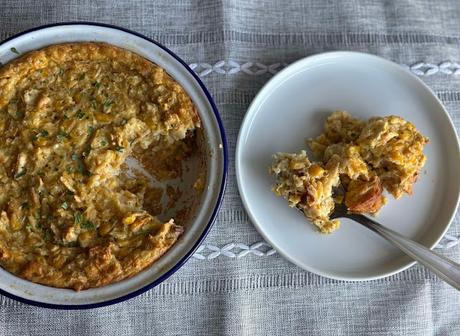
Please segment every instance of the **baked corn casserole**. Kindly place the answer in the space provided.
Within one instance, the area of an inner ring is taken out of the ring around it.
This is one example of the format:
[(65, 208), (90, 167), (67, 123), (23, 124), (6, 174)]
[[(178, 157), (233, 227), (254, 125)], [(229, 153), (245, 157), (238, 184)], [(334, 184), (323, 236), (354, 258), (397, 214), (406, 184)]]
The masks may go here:
[(331, 167), (325, 167), (320, 163), (313, 163), (309, 160), (305, 151), (302, 151), (298, 154), (280, 153), (274, 154), (274, 162), (270, 169), (272, 174), (276, 175), (277, 181), (272, 190), (276, 195), (285, 197), (290, 207), (296, 207), (323, 232), (331, 232), (338, 228), (339, 222), (336, 220), (329, 220), (329, 214), (334, 210), (333, 188), (338, 186), (339, 182), (339, 171), (337, 166)]
[(103, 43), (75, 43), (55, 45), (26, 54), (0, 68), (0, 267), (20, 277), (43, 285), (79, 290), (106, 285), (137, 274), (163, 255), (177, 240), (184, 229), (173, 220), (161, 221), (155, 216), (151, 201), (160, 197), (159, 193), (149, 187), (146, 178), (139, 176), (134, 178), (127, 173), (126, 162), (128, 156), (144, 160), (154, 176), (161, 180), (178, 177), (181, 161), (189, 151), (200, 122), (193, 103), (182, 87), (169, 76), (162, 68), (132, 52)]
[(398, 116), (376, 117), (363, 121), (353, 117), (345, 111), (336, 111), (329, 116), (324, 125), (324, 132), (317, 137), (306, 141), (318, 161), (312, 163), (304, 150), (297, 154), (280, 153), (274, 154), (274, 160), (269, 172), (277, 178), (272, 190), (276, 195), (284, 197), (291, 206), (302, 210), (306, 217), (314, 223), (322, 233), (330, 233), (339, 227), (339, 221), (329, 219), (335, 204), (344, 202), (349, 212), (376, 214), (386, 202), (382, 191), (386, 190), (397, 200), (404, 194), (412, 194), (413, 186), (426, 160), (423, 150), (428, 141), (411, 123)]

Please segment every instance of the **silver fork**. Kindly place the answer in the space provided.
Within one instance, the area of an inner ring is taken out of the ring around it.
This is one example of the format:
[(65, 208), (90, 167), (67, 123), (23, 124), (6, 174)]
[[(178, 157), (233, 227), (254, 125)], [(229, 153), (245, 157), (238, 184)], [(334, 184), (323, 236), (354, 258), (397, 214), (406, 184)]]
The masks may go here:
[(373, 231), (397, 247), (410, 257), (435, 273), (443, 280), (458, 290), (460, 290), (460, 264), (446, 258), (436, 253), (416, 242), (411, 240), (392, 230), (383, 226), (370, 218), (363, 215), (350, 213), (347, 210), (346, 206), (342, 204), (337, 204), (333, 212), (330, 217), (331, 219), (344, 218), (349, 218), (361, 224), (367, 228)]

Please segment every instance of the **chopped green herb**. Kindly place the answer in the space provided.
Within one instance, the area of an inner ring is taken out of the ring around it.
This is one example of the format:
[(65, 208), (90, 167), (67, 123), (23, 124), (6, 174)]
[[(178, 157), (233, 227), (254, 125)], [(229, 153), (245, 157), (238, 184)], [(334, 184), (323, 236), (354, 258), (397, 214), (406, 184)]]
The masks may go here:
[(91, 100), (91, 106), (93, 109), (97, 109), (97, 104), (95, 100), (93, 100), (95, 99)]
[(97, 88), (100, 88), (101, 85), (102, 84), (97, 81), (95, 81), (94, 83), (93, 81), (93, 86)]
[(82, 213), (78, 211), (77, 210), (74, 214), (74, 220), (75, 224), (76, 224), (80, 225), (82, 222), (84, 218), (83, 217)]
[(43, 231), (44, 235), (43, 239), (44, 237), (44, 240), (48, 241), (51, 240), (52, 235), (51, 230), (47, 228), (48, 229), (44, 229)]
[(116, 146), (114, 149), (116, 149), (114, 150), (121, 153), (122, 151), (123, 153), (124, 147), (120, 146)]
[(107, 108), (109, 107), (113, 104), (113, 100), (112, 99), (108, 99), (104, 102), (104, 106)]
[(74, 168), (72, 166), (68, 166), (67, 165), (66, 170), (68, 174), (72, 174), (74, 172)]
[(68, 208), (68, 203), (64, 201), (61, 205), (61, 208), (65, 210), (69, 209)]
[(81, 164), (81, 161), (78, 162), (77, 171), (82, 174), (85, 172), (84, 166)]
[(93, 135), (92, 134), (94, 131), (94, 127), (90, 126), (88, 126), (87, 130), (89, 135)]
[(66, 71), (62, 68), (60, 68), (58, 74), (60, 76), (62, 76), (65, 72)]
[(84, 164), (78, 156), (77, 154), (73, 153), (71, 157), (73, 161), (75, 161), (77, 164), (77, 171), (81, 174), (86, 176), (90, 176), (91, 175), (89, 171), (86, 168)]
[(70, 137), (68, 133), (62, 130), (59, 130), (57, 134), (57, 139), (60, 141), (64, 141), (65, 139), (69, 139), (69, 137)]
[(107, 146), (107, 141), (106, 140), (102, 140), (100, 143), (102, 147), (103, 145), (103, 147)]
[(36, 134), (32, 137), (33, 142), (34, 141), (41, 137), (47, 137), (49, 136), (49, 132), (46, 130), (38, 130)]
[(91, 229), (92, 229), (95, 227), (94, 223), (84, 217), (83, 215), (80, 211), (76, 211), (74, 214), (74, 220), (75, 224), (78, 224), (81, 228), (86, 230)]
[(14, 53), (18, 55), (20, 55), (20, 52), (14, 47), (10, 48), (10, 50)]
[(83, 80), (85, 78), (85, 74), (83, 73), (79, 75), (78, 80)]
[(84, 219), (80, 225), (81, 228), (84, 229), (88, 230), (89, 229), (93, 229), (95, 227), (94, 223), (89, 220), (85, 219)]
[(85, 115), (85, 113), (80, 110), (75, 114), (75, 117), (78, 119), (83, 119), (83, 118)]
[(20, 170), (17, 174), (15, 174), (14, 178), (17, 179), (25, 175), (27, 171), (26, 168), (22, 168), (21, 172)]

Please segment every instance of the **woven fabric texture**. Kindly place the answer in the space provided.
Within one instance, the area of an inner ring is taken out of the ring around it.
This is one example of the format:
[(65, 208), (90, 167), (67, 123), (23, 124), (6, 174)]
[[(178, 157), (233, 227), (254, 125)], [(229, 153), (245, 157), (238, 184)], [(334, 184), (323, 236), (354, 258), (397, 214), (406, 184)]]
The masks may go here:
[[(248, 105), (261, 87), (282, 67), (308, 55), (331, 50), (351, 50), (372, 53), (406, 66), (432, 88), (448, 109), (456, 128), (460, 131), (460, 23), (460, 5), (456, 0), (433, 1), (429, 0), (272, 1), (220, 0), (199, 1), (185, 0), (127, 1), (94, 0), (50, 1), (0, 0), (0, 40), (27, 29), (44, 24), (67, 21), (89, 21), (109, 23), (135, 30), (166, 45), (179, 55), (199, 73), (214, 97), (223, 118), (228, 137), (230, 158), (229, 180), (224, 202), (216, 222), (202, 249), (168, 280), (142, 295), (121, 304), (87, 311), (58, 311), (29, 306), (0, 296), (0, 335), (195, 335), (460, 335), (460, 294), (418, 265), (398, 274), (378, 281), (351, 283), (331, 280), (303, 271), (271, 251), (251, 224), (242, 206), (237, 189), (234, 167), (234, 151), (239, 127)], [(460, 244), (455, 243), (460, 234), (460, 220), (458, 213), (448, 233), (450, 238), (438, 252), (460, 262)]]

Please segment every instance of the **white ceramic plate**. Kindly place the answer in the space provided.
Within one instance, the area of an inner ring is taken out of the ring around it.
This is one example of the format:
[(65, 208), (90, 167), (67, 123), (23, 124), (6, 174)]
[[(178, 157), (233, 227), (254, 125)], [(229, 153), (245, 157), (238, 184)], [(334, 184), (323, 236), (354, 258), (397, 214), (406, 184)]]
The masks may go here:
[(177, 82), (181, 84), (195, 103), (203, 125), (204, 141), (205, 150), (210, 153), (207, 162), (207, 186), (192, 219), (187, 224), (184, 233), (177, 243), (161, 258), (150, 267), (133, 277), (108, 286), (76, 292), (72, 290), (60, 289), (39, 285), (19, 278), (0, 268), (0, 293), (20, 301), (44, 307), (67, 309), (90, 308), (98, 307), (119, 302), (136, 296), (163, 281), (178, 269), (193, 253), (208, 232), (216, 215), (223, 196), (227, 169), (227, 147), (223, 127), (217, 109), (204, 85), (190, 68), (179, 58), (166, 48), (140, 34), (110, 25), (90, 23), (66, 23), (39, 27), (17, 35), (0, 44), (0, 62), (4, 64), (18, 56), (15, 51), (23, 53), (53, 44), (69, 42), (90, 41), (104, 42), (130, 50), (156, 63), (166, 70)]
[(411, 260), (374, 233), (351, 221), (342, 219), (341, 229), (330, 235), (320, 235), (301, 213), (289, 207), (284, 200), (273, 195), (271, 191), (272, 179), (267, 172), (274, 152), (295, 152), (306, 148), (305, 139), (321, 133), (324, 120), (334, 110), (346, 110), (360, 118), (366, 119), (372, 116), (398, 115), (412, 122), (430, 141), (425, 150), (427, 162), (415, 186), (413, 197), (405, 196), (397, 201), (390, 199), (377, 218), (379, 222), (431, 248), (441, 239), (455, 213), (459, 198), (460, 180), (460, 151), (454, 127), (442, 104), (420, 80), (396, 64), (372, 55), (350, 52), (331, 52), (302, 59), (286, 68), (269, 81), (259, 93), (250, 106), (241, 127), (236, 150), (236, 167), (239, 190), (245, 207), (253, 223), (261, 234), (282, 255), (304, 269), (327, 277), (344, 280), (367, 280), (385, 277), (403, 270), (414, 264)]

